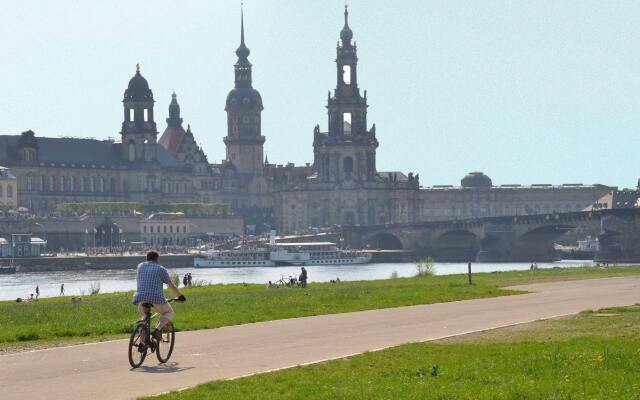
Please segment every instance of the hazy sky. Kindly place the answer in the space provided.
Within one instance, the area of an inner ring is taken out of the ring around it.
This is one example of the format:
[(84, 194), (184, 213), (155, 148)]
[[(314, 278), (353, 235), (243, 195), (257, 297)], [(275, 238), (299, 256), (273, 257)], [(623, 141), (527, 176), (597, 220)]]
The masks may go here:
[[(455, 184), (470, 170), (487, 172), (496, 184), (521, 183), (601, 183), (632, 187), (640, 175), (640, 159), (637, 155), (640, 119), (640, 1), (500, 1), (350, 0), (350, 24), (358, 45), (360, 89), (368, 89), (369, 123), (377, 124), (379, 169), (420, 172), (422, 185)], [(184, 118), (213, 163), (225, 157), (222, 139), (226, 134), (225, 97), (233, 85), (234, 52), (239, 42), (240, 0), (130, 1), (0, 1), (0, 73), (0, 134), (15, 134), (31, 128), (40, 136), (118, 137), (122, 117), (122, 94), (138, 62), (154, 93), (156, 122), (162, 133), (172, 90), (176, 90)], [(312, 161), (313, 126), (317, 123), (326, 131), (326, 92), (335, 87), (335, 48), (343, 22), (343, 0), (245, 0), (246, 39), (254, 69), (254, 86), (263, 94), (263, 134), (268, 138), (264, 148), (271, 162), (300, 164)]]

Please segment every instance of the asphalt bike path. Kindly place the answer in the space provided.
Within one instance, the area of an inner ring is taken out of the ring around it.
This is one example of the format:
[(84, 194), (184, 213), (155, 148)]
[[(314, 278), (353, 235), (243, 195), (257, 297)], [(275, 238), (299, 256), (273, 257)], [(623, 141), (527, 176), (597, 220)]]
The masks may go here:
[(528, 294), (357, 312), (280, 320), (197, 331), (177, 333), (175, 349), (169, 363), (160, 366), (154, 354), (148, 354), (143, 366), (135, 370), (130, 368), (127, 358), (128, 339), (16, 353), (0, 356), (0, 396), (3, 400), (22, 399), (129, 399), (183, 388), (218, 379), (228, 379), (300, 365), (315, 363), (413, 342), (420, 342), (573, 314), (586, 310), (640, 303), (640, 277), (613, 278), (544, 283), (520, 286), (513, 288), (533, 292)]

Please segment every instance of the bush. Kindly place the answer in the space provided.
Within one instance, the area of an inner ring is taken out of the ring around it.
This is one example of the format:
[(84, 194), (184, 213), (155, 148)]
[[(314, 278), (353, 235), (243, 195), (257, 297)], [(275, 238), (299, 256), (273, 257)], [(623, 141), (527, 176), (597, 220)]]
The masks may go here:
[(198, 279), (192, 281), (192, 287), (200, 287), (207, 286), (211, 283), (207, 282), (209, 281)]
[(431, 276), (435, 275), (435, 271), (434, 260), (430, 257), (421, 260), (416, 263), (416, 276), (419, 277), (427, 276)]
[(91, 295), (95, 295), (99, 294), (101, 287), (99, 282), (92, 282), (90, 285), (89, 290), (89, 294)]
[(179, 275), (175, 273), (171, 273), (170, 275), (171, 281), (177, 286), (175, 287), (179, 287), (180, 285), (181, 280)]

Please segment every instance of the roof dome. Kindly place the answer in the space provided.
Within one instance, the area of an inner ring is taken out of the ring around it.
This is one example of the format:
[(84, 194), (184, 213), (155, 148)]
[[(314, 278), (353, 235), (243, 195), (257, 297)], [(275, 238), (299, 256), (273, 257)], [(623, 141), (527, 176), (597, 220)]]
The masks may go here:
[(250, 88), (235, 88), (230, 91), (227, 97), (226, 102), (225, 110), (232, 108), (258, 108), (261, 110), (263, 109), (263, 105), (261, 96), (259, 92), (253, 88), (249, 87)]
[(481, 172), (471, 172), (461, 179), (461, 187), (472, 188), (490, 188), (492, 185), (492, 180), (488, 176)]
[(136, 67), (136, 73), (131, 79), (125, 92), (125, 100), (134, 101), (144, 101), (153, 100), (152, 92), (149, 88), (148, 82), (140, 73), (139, 64)]

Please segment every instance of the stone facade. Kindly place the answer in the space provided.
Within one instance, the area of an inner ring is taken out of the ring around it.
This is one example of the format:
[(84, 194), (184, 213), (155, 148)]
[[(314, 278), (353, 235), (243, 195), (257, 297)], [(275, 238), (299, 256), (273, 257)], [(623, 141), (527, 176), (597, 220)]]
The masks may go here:
[(200, 218), (188, 217), (181, 214), (169, 213), (158, 213), (140, 220), (140, 240), (148, 244), (157, 246), (194, 244), (195, 239), (214, 235), (219, 236), (242, 235), (244, 232), (244, 226), (241, 218), (231, 216), (227, 217)]
[(460, 186), (441, 185), (420, 190), (418, 221), (429, 221), (525, 215), (583, 211), (589, 209), (595, 204), (599, 204), (599, 208), (614, 208), (612, 202), (600, 201), (603, 195), (610, 193), (616, 189), (605, 185), (593, 185), (573, 184), (555, 185), (547, 184), (521, 185), (517, 184), (493, 186), (490, 178), (480, 172), (472, 172), (461, 180)]
[(336, 52), (336, 88), (327, 98), (328, 121), (326, 132), (317, 124), (313, 131), (314, 161), (302, 166), (269, 163), (264, 154), (265, 137), (261, 129), (262, 97), (253, 86), (250, 52), (245, 42), (244, 22), (242, 17), (240, 45), (236, 52), (235, 85), (226, 97), (227, 133), (224, 139), (226, 159), (219, 163), (209, 162), (189, 125), (184, 129), (176, 94), (172, 95), (166, 129), (158, 141), (155, 119), (153, 94), (138, 67), (124, 94), (123, 105), (124, 116), (119, 140), (106, 140), (37, 137), (31, 130), (19, 135), (0, 136), (0, 162), (12, 169), (18, 178), (18, 204), (41, 214), (52, 212), (58, 203), (94, 201), (135, 201), (145, 204), (181, 202), (227, 203), (235, 213), (243, 216), (246, 225), (259, 231), (275, 227), (282, 232), (295, 232), (311, 227), (350, 225), (373, 225), (434, 220), (583, 210), (613, 188), (598, 185), (526, 186), (513, 185), (493, 186), (490, 179), (481, 173), (473, 173), (464, 178), (460, 187), (438, 186), (421, 189), (419, 175), (379, 171), (375, 155), (379, 146), (375, 124), (369, 125), (367, 119), (367, 93), (359, 88), (357, 50), (345, 7), (344, 22)]
[(17, 186), (17, 178), (9, 169), (4, 167), (0, 167), (0, 206), (10, 209), (15, 209), (18, 203), (17, 199), (18, 195)]

